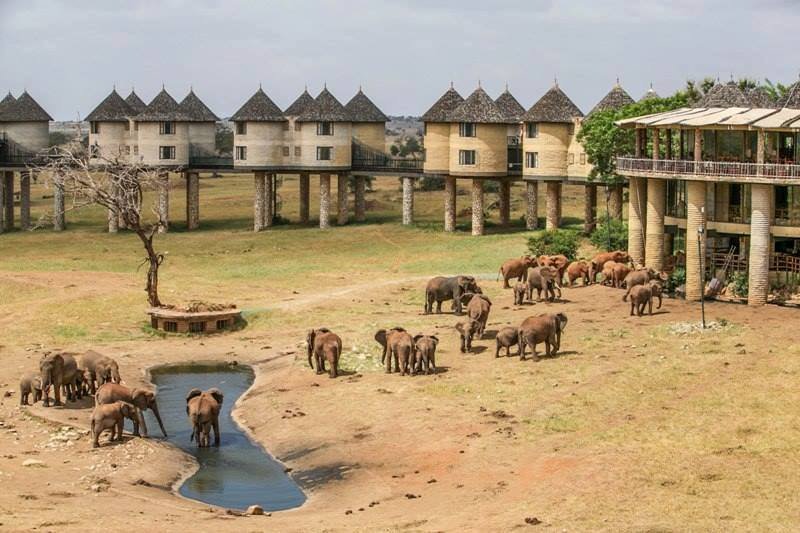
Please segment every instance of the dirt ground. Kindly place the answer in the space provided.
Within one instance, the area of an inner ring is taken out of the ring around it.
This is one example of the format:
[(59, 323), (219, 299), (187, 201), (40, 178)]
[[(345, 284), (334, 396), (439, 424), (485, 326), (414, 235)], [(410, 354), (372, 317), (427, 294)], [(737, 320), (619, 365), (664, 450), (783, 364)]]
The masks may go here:
[[(387, 180), (371, 194), (370, 223), (333, 229), (322, 238), (314, 227), (283, 226), (255, 236), (250, 229), (252, 177), (203, 180), (202, 231), (185, 234), (179, 225), (157, 243), (169, 256), (162, 273), (162, 298), (175, 304), (195, 298), (239, 304), (249, 324), (244, 330), (209, 337), (159, 336), (146, 328), (138, 244), (130, 235), (102, 233), (103, 212), (69, 216), (65, 234), (13, 232), (0, 238), (0, 472), (0, 531), (184, 531), (193, 525), (224, 531), (764, 531), (796, 531), (800, 522), (800, 464), (798, 311), (771, 306), (758, 308), (710, 302), (705, 311), (714, 328), (698, 333), (699, 304), (667, 299), (656, 315), (630, 318), (620, 290), (599, 286), (565, 289), (563, 302), (514, 307), (512, 294), (495, 279), (498, 264), (523, 252), (526, 233), (496, 229), (481, 238), (440, 232), (441, 194), (417, 195), (415, 228), (400, 228), (397, 183)], [(47, 350), (98, 350), (117, 358), (126, 384), (142, 384), (148, 366), (191, 361), (238, 361), (256, 368), (256, 383), (239, 401), (234, 414), (257, 442), (285, 465), (309, 498), (300, 508), (263, 516), (239, 516), (178, 496), (174, 490), (195, 467), (193, 459), (156, 439), (127, 439), (121, 444), (92, 449), (87, 434), (89, 405), (72, 403), (63, 408), (18, 407), (17, 379)], [(431, 275), (473, 272), (493, 302), (486, 338), (474, 343), (474, 353), (460, 354), (453, 314), (423, 315), (423, 287)], [(564, 311), (569, 317), (561, 354), (536, 362), (494, 356), (494, 332), (535, 313)], [(397, 325), (440, 336), (436, 376), (384, 375), (373, 331)], [(343, 377), (333, 380), (308, 370), (302, 346), (307, 328), (327, 325), (344, 338)], [(290, 218), (297, 196), (291, 181), (281, 190)], [(580, 225), (577, 194), (565, 201), (574, 228)], [(44, 211), (51, 201), (34, 187), (34, 212)], [(182, 208), (178, 194), (173, 204), (176, 220)]]

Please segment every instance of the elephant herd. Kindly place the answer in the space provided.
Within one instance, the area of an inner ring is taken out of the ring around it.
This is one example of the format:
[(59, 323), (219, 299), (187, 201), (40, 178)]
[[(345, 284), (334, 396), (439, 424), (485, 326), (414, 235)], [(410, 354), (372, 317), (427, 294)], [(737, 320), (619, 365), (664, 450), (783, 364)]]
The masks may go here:
[[(108, 356), (90, 350), (81, 355), (80, 361), (71, 353), (46, 353), (39, 361), (39, 372), (24, 373), (20, 380), (20, 405), (28, 405), (31, 396), (33, 402), (42, 401), (45, 407), (50, 407), (50, 391), (52, 387), (54, 406), (62, 406), (62, 393), (65, 401), (76, 401), (91, 395), (94, 400), (94, 407), (90, 417), (90, 427), (93, 447), (99, 447), (99, 437), (104, 431), (110, 430), (110, 441), (121, 441), (123, 425), (126, 418), (132, 421), (134, 436), (147, 436), (147, 428), (143, 414), (146, 409), (151, 410), (157, 421), (163, 435), (168, 437), (159, 411), (154, 392), (141, 388), (131, 388), (123, 385), (117, 362)], [(192, 441), (196, 440), (199, 446), (208, 446), (210, 431), (214, 430), (216, 446), (220, 441), (218, 419), (223, 397), (218, 388), (204, 392), (193, 388), (187, 395), (187, 412), (192, 428)]]

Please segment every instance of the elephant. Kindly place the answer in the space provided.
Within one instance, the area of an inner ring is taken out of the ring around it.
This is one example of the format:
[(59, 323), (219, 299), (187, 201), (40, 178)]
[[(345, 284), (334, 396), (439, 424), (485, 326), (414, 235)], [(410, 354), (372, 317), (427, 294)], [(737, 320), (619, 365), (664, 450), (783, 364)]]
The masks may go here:
[(95, 448), (99, 447), (99, 437), (102, 432), (106, 430), (111, 430), (111, 434), (110, 441), (118, 441), (122, 439), (123, 427), (125, 418), (135, 421), (137, 415), (135, 407), (129, 403), (122, 401), (117, 401), (112, 403), (96, 405), (92, 413), (90, 422), (92, 441), (92, 446)]
[(524, 320), (518, 329), (518, 336), (519, 356), (520, 360), (525, 360), (525, 354), (526, 346), (530, 346), (532, 350), (533, 360), (538, 361), (539, 359), (536, 350), (536, 344), (543, 341), (545, 345), (546, 356), (555, 355), (560, 348), (561, 338), (567, 323), (567, 316), (563, 313), (556, 314), (544, 314), (537, 316), (529, 317)]
[(569, 263), (569, 259), (563, 254), (557, 255), (543, 255), (538, 258), (538, 267), (547, 266), (554, 267), (558, 272), (557, 280), (560, 285), (563, 281), (563, 277)]
[(557, 268), (550, 266), (529, 268), (527, 276), (527, 299), (532, 300), (533, 289), (537, 290), (537, 300), (541, 301), (542, 292), (545, 291), (545, 296), (548, 301), (554, 301), (557, 293), (560, 300), (561, 294), (560, 286), (557, 281)]
[(118, 384), (122, 382), (119, 371), (118, 364), (113, 359), (92, 350), (88, 350), (81, 358), (81, 367), (87, 371), (89, 378), (89, 383), (92, 395), (96, 393), (97, 387), (102, 385), (107, 382), (117, 383)]
[(471, 318), (466, 318), (468, 319), (458, 322), (455, 326), (456, 330), (459, 332), (461, 341), (460, 350), (463, 353), (471, 352), (473, 339), (480, 327), (480, 324), (475, 320)]
[(32, 404), (42, 399), (42, 380), (40, 374), (32, 372), (27, 372), (21, 377), (19, 385), (20, 397), (20, 405), (29, 405), (28, 399), (31, 394), (33, 395)]
[(513, 346), (518, 345), (518, 329), (513, 327), (504, 327), (496, 334), (496, 349), (495, 358), (499, 357), (500, 350), (504, 347), (506, 350), (506, 357), (510, 356), (510, 347)]
[(584, 286), (588, 285), (590, 281), (590, 263), (584, 260), (572, 261), (567, 267), (566, 274), (568, 282), (568, 286), (572, 287), (574, 283), (577, 279), (581, 279)]
[(632, 269), (626, 265), (621, 263), (616, 263), (613, 268), (612, 276), (613, 284), (615, 288), (623, 288), (623, 284), (626, 284), (626, 279), (628, 275), (632, 272)]
[(663, 286), (660, 282), (655, 280), (651, 280), (649, 284), (651, 289), (652, 294), (654, 298), (657, 297), (658, 299), (658, 304), (657, 309), (660, 309), (662, 305)]
[(646, 306), (648, 306), (648, 314), (652, 315), (652, 304), (653, 294), (651, 286), (648, 284), (646, 285), (635, 285), (629, 290), (631, 308), (630, 311), (630, 316), (634, 316), (634, 309), (636, 312), (637, 316), (641, 317), (644, 312)]
[(590, 283), (595, 283), (597, 274), (601, 272), (606, 262), (612, 261), (624, 264), (630, 263), (630, 257), (628, 253), (620, 250), (610, 252), (606, 252), (595, 255), (590, 262), (590, 270), (589, 275)]
[(438, 337), (429, 335), (420, 335), (413, 336), (415, 351), (415, 363), (412, 367), (412, 374), (418, 371), (427, 374), (436, 374), (435, 355), (436, 350), (439, 341)]
[(500, 267), (498, 274), (498, 280), (501, 275), (503, 278), (503, 288), (510, 288), (509, 280), (515, 278), (520, 282), (522, 282), (526, 280), (527, 269), (536, 266), (536, 261), (533, 257), (526, 255), (519, 258), (511, 259), (504, 262)]
[(61, 389), (63, 384), (64, 366), (64, 360), (61, 354), (50, 353), (43, 356), (40, 361), (40, 370), (43, 394), (43, 403), (44, 407), (49, 407), (50, 403), (49, 398), (49, 390), (52, 385), (54, 392), (54, 406), (61, 406)]
[(308, 330), (306, 341), (309, 366), (314, 370), (314, 364), (312, 364), (312, 355), (316, 364), (316, 373), (319, 374), (326, 372), (325, 364), (326, 360), (330, 364), (329, 375), (330, 379), (338, 377), (338, 366), (342, 350), (342, 342), (340, 337), (326, 328)]
[(399, 371), (401, 375), (405, 375), (410, 366), (414, 366), (415, 348), (414, 338), (403, 328), (399, 327), (395, 327), (387, 330), (383, 329), (379, 330), (375, 333), (374, 338), (383, 348), (381, 363), (386, 365), (386, 373), (392, 373), (392, 359), (394, 359), (395, 367), (395, 371)]
[(151, 409), (157, 420), (163, 435), (166, 439), (167, 435), (159, 411), (154, 392), (145, 389), (137, 388), (132, 389), (123, 385), (115, 383), (104, 383), (97, 391), (95, 395), (95, 401), (96, 405), (109, 404), (119, 401), (123, 401), (131, 404), (137, 409), (136, 414), (136, 418), (133, 423), (134, 427), (133, 432), (134, 436), (139, 436), (139, 428), (140, 424), (142, 428), (142, 436), (147, 437), (148, 433), (143, 414), (143, 410)]
[(465, 293), (462, 297), (462, 303), (467, 303), (467, 316), (479, 323), (479, 328), (477, 332), (478, 337), (482, 338), (491, 308), (492, 304), (491, 300), (486, 296), (482, 294)]
[(223, 401), (223, 393), (217, 388), (212, 388), (204, 392), (197, 388), (193, 388), (187, 395), (186, 400), (187, 404), (186, 411), (189, 417), (192, 430), (190, 441), (196, 441), (199, 447), (208, 447), (212, 427), (214, 432), (214, 446), (220, 447), (219, 415)]
[(452, 277), (436, 277), (431, 279), (426, 286), (425, 295), (425, 314), (429, 314), (432, 312), (433, 302), (435, 301), (437, 305), (437, 314), (441, 313), (441, 302), (450, 300), (454, 300), (454, 310), (456, 314), (461, 314), (462, 310), (461, 295), (467, 292), (480, 293), (482, 292), (478, 286), (474, 277), (461, 275)]
[(527, 284), (525, 283), (519, 282), (515, 284), (513, 289), (514, 295), (514, 305), (523, 305), (526, 296), (527, 290)]
[(68, 401), (73, 401), (82, 398), (82, 392), (78, 387), (77, 383), (80, 378), (80, 374), (77, 363), (73, 355), (68, 353), (61, 353), (64, 362), (62, 382), (63, 391)]
[(601, 274), (603, 278), (602, 283), (603, 285), (614, 286), (614, 267), (618, 264), (614, 261), (607, 261), (603, 266)]
[(658, 280), (665, 281), (668, 279), (668, 275), (663, 272), (658, 272), (650, 268), (646, 269), (638, 270), (629, 273), (624, 279), (627, 289), (627, 291), (622, 301), (627, 301), (627, 298), (630, 293), (631, 289), (635, 286), (648, 284), (652, 280)]

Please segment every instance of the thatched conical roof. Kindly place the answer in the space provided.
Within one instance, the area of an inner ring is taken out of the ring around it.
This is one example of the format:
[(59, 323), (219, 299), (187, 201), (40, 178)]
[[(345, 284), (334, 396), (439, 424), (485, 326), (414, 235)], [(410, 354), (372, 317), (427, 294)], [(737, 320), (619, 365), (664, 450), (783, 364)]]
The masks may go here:
[(444, 123), (451, 122), (450, 115), (464, 100), (462, 96), (451, 86), (433, 105), (421, 118), (423, 122), (440, 123)]
[(260, 87), (241, 107), (230, 119), (236, 121), (269, 122), (281, 122), (286, 120), (286, 118), (279, 108)]
[(196, 95), (191, 88), (186, 97), (181, 101), (179, 105), (182, 111), (188, 116), (190, 121), (195, 122), (215, 122), (221, 120), (208, 107), (205, 103), (196, 96)]
[(756, 108), (764, 108), (768, 109), (776, 107), (776, 104), (769, 92), (762, 86), (758, 86), (749, 90), (746, 95), (750, 101), (752, 106)]
[(631, 97), (621, 86), (618, 81), (614, 86), (594, 107), (586, 116), (590, 116), (596, 112), (608, 110), (617, 110), (636, 102)]
[(699, 102), (696, 107), (710, 108), (715, 107), (721, 108), (740, 107), (751, 107), (751, 102), (745, 94), (739, 87), (736, 82), (732, 80), (724, 84), (717, 82)]
[(127, 122), (129, 118), (136, 114), (133, 110), (113, 88), (112, 92), (91, 112), (83, 119), (90, 122)]
[(506, 115), (488, 94), (479, 86), (472, 94), (457, 107), (453, 111), (451, 115), (452, 122), (467, 122), (497, 124), (509, 123), (509, 120)]
[(141, 113), (147, 106), (141, 98), (137, 95), (133, 89), (132, 89), (130, 94), (125, 98), (125, 102), (131, 107), (135, 114)]
[(171, 121), (184, 122), (192, 120), (176, 101), (163, 88), (143, 111), (136, 116), (135, 120), (141, 122), (152, 122)]
[(305, 112), (308, 108), (314, 104), (314, 99), (305, 88), (302, 94), (284, 111), (284, 115), (289, 116), (299, 116)]
[(0, 121), (5, 122), (48, 122), (54, 119), (50, 116), (25, 90), (16, 100), (7, 102), (2, 108), (2, 113), (0, 113)]
[(791, 85), (784, 96), (777, 101), (778, 107), (783, 108), (800, 109), (800, 80)]
[(384, 123), (389, 121), (388, 117), (366, 96), (360, 88), (357, 93), (344, 107), (350, 115), (352, 122), (373, 123)]
[(519, 103), (506, 87), (505, 91), (495, 100), (495, 103), (505, 115), (508, 121), (516, 123), (521, 121), (525, 111), (524, 107)]
[(351, 122), (349, 114), (342, 104), (328, 90), (326, 86), (314, 100), (313, 104), (309, 106), (303, 113), (298, 116), (297, 120), (303, 122)]
[(642, 95), (642, 96), (639, 100), (639, 102), (647, 100), (654, 98), (661, 98), (658, 94), (654, 89), (651, 82), (649, 89)]
[(10, 91), (9, 91), (5, 97), (1, 100), (0, 101), (0, 116), (1, 116), (5, 107), (10, 105), (14, 103), (16, 100)]
[(584, 117), (583, 113), (579, 109), (560, 88), (556, 83), (552, 88), (547, 91), (523, 116), (524, 122), (538, 122), (571, 123), (575, 118)]

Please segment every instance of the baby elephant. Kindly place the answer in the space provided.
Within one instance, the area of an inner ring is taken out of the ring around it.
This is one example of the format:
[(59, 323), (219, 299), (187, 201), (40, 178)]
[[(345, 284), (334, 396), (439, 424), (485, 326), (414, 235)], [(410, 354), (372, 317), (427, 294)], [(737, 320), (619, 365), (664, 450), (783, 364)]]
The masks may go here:
[(308, 331), (306, 341), (308, 360), (309, 366), (314, 370), (314, 365), (311, 357), (316, 364), (316, 374), (322, 374), (326, 372), (325, 363), (329, 362), (329, 378), (336, 378), (338, 374), (338, 365), (342, 350), (342, 342), (340, 337), (326, 328), (319, 328)]
[(199, 447), (209, 447), (211, 429), (213, 428), (215, 440), (214, 445), (220, 447), (219, 415), (223, 399), (223, 393), (217, 388), (212, 388), (204, 392), (194, 387), (188, 394), (186, 398), (187, 405), (186, 409), (192, 428), (191, 441), (196, 440)]
[(527, 283), (517, 282), (513, 288), (514, 298), (514, 305), (523, 305), (525, 298), (527, 290)]
[(435, 359), (435, 353), (439, 340), (436, 336), (422, 335), (417, 335), (413, 338), (415, 346), (415, 364), (412, 365), (411, 372), (413, 374), (418, 371), (428, 374), (435, 374), (436, 370)]
[(629, 292), (630, 302), (631, 306), (630, 311), (630, 316), (634, 316), (634, 309), (636, 312), (637, 316), (641, 317), (644, 312), (646, 306), (648, 306), (648, 314), (652, 315), (652, 307), (653, 291), (651, 285), (647, 284), (648, 285), (636, 285), (631, 288)]
[(510, 356), (510, 347), (518, 345), (518, 329), (513, 327), (504, 327), (496, 334), (496, 349), (495, 358), (499, 357), (500, 350), (504, 347), (506, 350), (506, 356)]
[(97, 405), (94, 409), (91, 416), (91, 433), (93, 441), (93, 447), (99, 447), (99, 437), (102, 432), (106, 430), (111, 430), (111, 436), (110, 441), (118, 441), (122, 439), (123, 426), (125, 417), (135, 422), (136, 418), (136, 410), (133, 405), (122, 401), (118, 401), (113, 403)]
[(42, 398), (42, 382), (41, 377), (38, 373), (30, 372), (25, 374), (21, 377), (19, 386), (20, 392), (20, 405), (29, 405), (28, 400), (29, 395), (33, 393), (33, 403), (40, 401)]
[(473, 339), (480, 329), (480, 323), (472, 318), (467, 319), (459, 322), (454, 326), (460, 335), (460, 342), (461, 340), (460, 351), (463, 353), (471, 352)]

